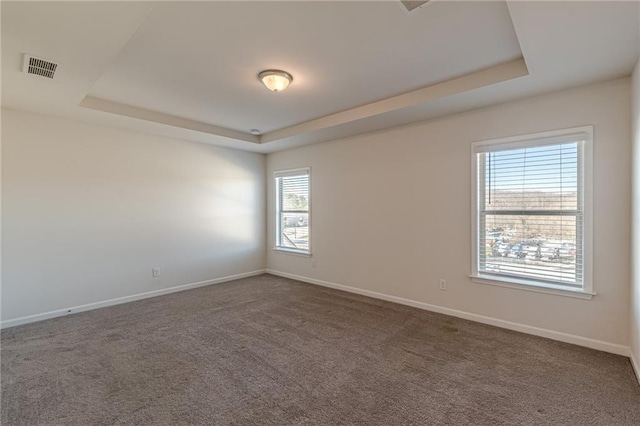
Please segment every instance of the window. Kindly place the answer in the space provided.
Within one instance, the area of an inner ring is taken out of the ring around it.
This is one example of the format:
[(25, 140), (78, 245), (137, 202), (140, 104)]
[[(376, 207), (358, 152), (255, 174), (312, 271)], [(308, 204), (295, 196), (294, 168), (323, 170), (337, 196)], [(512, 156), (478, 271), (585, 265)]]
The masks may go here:
[(473, 143), (474, 186), (473, 267), (472, 277), (487, 280), (495, 284), (513, 284), (517, 286), (532, 286), (562, 293), (567, 291), (590, 294), (592, 290), (590, 280), (590, 208), (591, 198), (589, 180), (591, 169), (591, 144), (593, 131), (591, 126), (490, 141)]
[(310, 219), (309, 214), (310, 200), (309, 196), (310, 188), (310, 170), (306, 168), (277, 172), (275, 174), (276, 200), (276, 250), (279, 250), (302, 254), (310, 254)]

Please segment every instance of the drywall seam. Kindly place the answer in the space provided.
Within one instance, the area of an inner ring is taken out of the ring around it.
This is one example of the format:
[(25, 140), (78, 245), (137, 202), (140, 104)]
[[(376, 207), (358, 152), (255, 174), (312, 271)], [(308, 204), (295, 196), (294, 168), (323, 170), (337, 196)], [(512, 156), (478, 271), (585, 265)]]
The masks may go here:
[(102, 301), (66, 308), (56, 310), (2, 321), (0, 325), (2, 329), (58, 317), (67, 315), (111, 306), (178, 292), (239, 279), (259, 275), (265, 273), (264, 269), (213, 279), (166, 288)]
[(630, 347), (621, 345), (541, 328), (471, 313), (417, 301), (358, 288), (297, 275), (270, 269), (266, 269), (266, 273), (335, 289), (414, 307), (420, 309), (452, 316), (472, 321), (533, 335), (615, 354), (630, 357)]

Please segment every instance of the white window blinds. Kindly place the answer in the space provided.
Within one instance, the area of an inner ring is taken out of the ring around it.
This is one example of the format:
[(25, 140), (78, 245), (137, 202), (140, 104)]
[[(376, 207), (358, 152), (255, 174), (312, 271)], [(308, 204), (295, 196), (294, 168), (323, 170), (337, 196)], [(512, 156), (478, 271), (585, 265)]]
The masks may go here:
[(309, 209), (309, 169), (300, 169), (280, 172), (275, 172), (276, 200), (276, 249), (304, 253), (309, 253), (310, 244)]
[(590, 136), (583, 131), (535, 139), (511, 141), (506, 143), (482, 143), (473, 147), (477, 163), (477, 273), (481, 275), (507, 277), (553, 284), (579, 289), (584, 289), (585, 240), (584, 235), (584, 147)]

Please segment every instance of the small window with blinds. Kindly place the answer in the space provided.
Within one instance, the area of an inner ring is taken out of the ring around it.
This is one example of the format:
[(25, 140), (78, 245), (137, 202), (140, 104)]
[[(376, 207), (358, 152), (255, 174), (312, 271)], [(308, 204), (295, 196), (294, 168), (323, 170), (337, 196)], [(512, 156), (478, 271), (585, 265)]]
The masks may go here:
[(528, 285), (563, 291), (591, 293), (590, 274), (590, 188), (587, 184), (591, 160), (592, 126), (473, 143), (475, 189), (474, 242), (473, 277), (521, 285)]
[(299, 169), (275, 172), (276, 204), (276, 250), (302, 254), (310, 254), (310, 168)]

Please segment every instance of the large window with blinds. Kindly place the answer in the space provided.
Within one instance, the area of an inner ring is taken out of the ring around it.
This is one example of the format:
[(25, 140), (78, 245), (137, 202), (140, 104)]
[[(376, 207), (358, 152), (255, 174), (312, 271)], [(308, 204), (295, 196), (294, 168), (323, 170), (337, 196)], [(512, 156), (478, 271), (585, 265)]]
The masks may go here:
[(591, 198), (589, 180), (591, 162), (592, 126), (473, 143), (473, 156), (475, 185), (474, 216), (474, 254), (473, 277), (520, 285), (527, 285), (565, 291), (591, 293), (590, 272), (590, 206)]
[(275, 172), (276, 204), (276, 250), (302, 254), (310, 254), (310, 168), (299, 169)]

